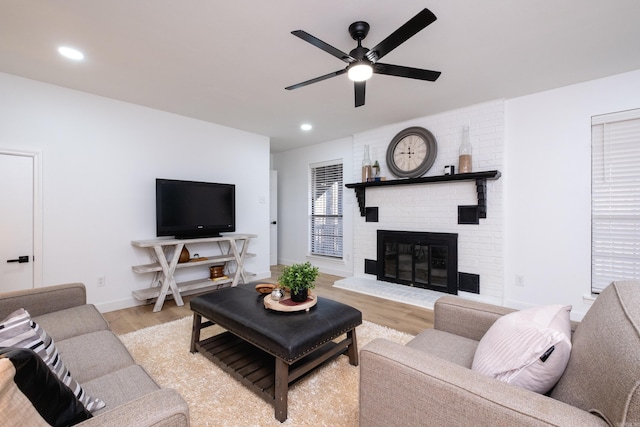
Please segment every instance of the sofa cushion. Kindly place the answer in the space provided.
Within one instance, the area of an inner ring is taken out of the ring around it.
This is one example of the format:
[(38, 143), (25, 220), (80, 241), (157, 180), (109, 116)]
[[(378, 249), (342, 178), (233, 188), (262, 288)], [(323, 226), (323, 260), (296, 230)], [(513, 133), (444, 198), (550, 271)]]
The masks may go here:
[(39, 324), (56, 342), (75, 336), (81, 335), (100, 330), (109, 330), (109, 325), (99, 311), (92, 305), (86, 304), (38, 316), (33, 316), (33, 320)]
[(60, 381), (35, 352), (29, 349), (7, 347), (0, 349), (0, 412), (2, 416), (2, 425), (7, 427), (30, 426), (67, 426), (74, 425), (91, 417), (91, 415), (68, 387)]
[(102, 409), (95, 412), (96, 415), (115, 407), (134, 400), (140, 397), (161, 389), (140, 365), (131, 365), (127, 367), (94, 379), (82, 384), (89, 393), (95, 393), (99, 392), (101, 397), (107, 405)]
[(126, 367), (135, 364), (133, 358), (117, 336), (110, 331), (99, 331), (73, 337), (57, 343), (58, 349), (68, 367), (74, 374), (78, 381), (84, 383), (112, 372)]
[(576, 329), (573, 335), (573, 350), (564, 375), (552, 391), (550, 396), (566, 403), (603, 416), (611, 425), (640, 425), (640, 287), (638, 282), (613, 282), (599, 295)]
[(0, 299), (0, 319), (4, 318), (19, 308), (23, 308), (29, 312), (34, 318), (43, 314), (57, 311), (72, 307), (86, 304), (86, 290), (84, 285), (79, 283), (66, 284), (19, 290), (7, 292), (2, 292)]
[(434, 329), (426, 329), (406, 344), (406, 346), (411, 347), (449, 361), (458, 365), (470, 368), (478, 345), (478, 341)]
[(473, 360), (472, 369), (502, 381), (544, 394), (554, 386), (565, 370), (571, 351), (571, 325), (569, 317), (571, 306), (549, 305), (514, 312), (503, 316), (494, 323), (480, 341)]
[(104, 402), (87, 394), (80, 385), (72, 376), (62, 359), (52, 338), (38, 324), (31, 320), (29, 313), (23, 309), (18, 309), (0, 323), (0, 346), (5, 347), (14, 347), (27, 348), (33, 350), (46, 364), (51, 370), (80, 400), (87, 410), (92, 411), (104, 407)]

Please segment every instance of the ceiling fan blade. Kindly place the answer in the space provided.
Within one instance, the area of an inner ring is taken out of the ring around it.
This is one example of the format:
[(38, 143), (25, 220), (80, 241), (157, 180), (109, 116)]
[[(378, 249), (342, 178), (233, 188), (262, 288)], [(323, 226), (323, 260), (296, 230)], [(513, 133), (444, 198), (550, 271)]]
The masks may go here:
[(363, 106), (365, 103), (365, 95), (366, 81), (361, 81), (363, 82), (354, 82), (355, 98), (355, 107)]
[(299, 88), (304, 86), (322, 81), (339, 75), (343, 74), (347, 72), (346, 68), (341, 70), (337, 71), (318, 77), (290, 86), (289, 86), (284, 89), (289, 90), (291, 90)]
[(430, 81), (436, 81), (442, 72), (402, 66), (379, 63), (373, 64), (374, 73), (416, 79)]
[(302, 30), (296, 30), (291, 32), (292, 34), (313, 45), (319, 48), (337, 58), (347, 63), (355, 62), (356, 59), (334, 47), (311, 35)]
[(375, 47), (369, 50), (366, 55), (369, 60), (375, 62), (387, 54), (414, 35), (436, 20), (436, 16), (429, 10), (425, 8), (386, 38)]

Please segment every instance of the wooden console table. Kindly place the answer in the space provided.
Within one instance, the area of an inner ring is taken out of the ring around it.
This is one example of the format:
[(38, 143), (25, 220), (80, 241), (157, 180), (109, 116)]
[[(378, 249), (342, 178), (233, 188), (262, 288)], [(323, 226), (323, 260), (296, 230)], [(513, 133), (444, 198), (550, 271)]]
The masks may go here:
[[(139, 300), (150, 300), (157, 297), (153, 311), (156, 312), (160, 311), (169, 292), (172, 294), (178, 306), (184, 305), (181, 294), (185, 292), (212, 287), (219, 287), (226, 285), (235, 286), (239, 283), (247, 283), (247, 278), (249, 274), (244, 271), (244, 258), (256, 256), (247, 252), (249, 240), (258, 236), (251, 234), (230, 234), (219, 237), (187, 239), (166, 239), (136, 240), (131, 242), (133, 246), (149, 249), (157, 261), (150, 264), (132, 266), (133, 271), (137, 273), (155, 273), (149, 288), (133, 291), (133, 296)], [(229, 277), (212, 281), (209, 277), (180, 283), (176, 283), (174, 276), (176, 269), (188, 268), (200, 266), (209, 266), (223, 263)], [(177, 263), (184, 245), (192, 243), (216, 243), (220, 254), (201, 258), (184, 263)], [(235, 271), (230, 271), (230, 263), (235, 263)]]

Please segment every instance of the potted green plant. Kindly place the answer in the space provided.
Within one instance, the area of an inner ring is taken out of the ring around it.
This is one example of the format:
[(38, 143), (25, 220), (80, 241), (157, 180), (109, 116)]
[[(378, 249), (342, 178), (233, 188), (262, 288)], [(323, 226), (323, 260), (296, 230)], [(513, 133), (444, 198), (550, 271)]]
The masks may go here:
[(307, 261), (307, 262), (284, 267), (281, 275), (279, 279), (279, 283), (290, 290), (291, 298), (294, 302), (303, 302), (307, 300), (308, 296), (308, 290), (316, 287), (314, 282), (319, 273), (318, 268), (311, 265), (311, 263)]

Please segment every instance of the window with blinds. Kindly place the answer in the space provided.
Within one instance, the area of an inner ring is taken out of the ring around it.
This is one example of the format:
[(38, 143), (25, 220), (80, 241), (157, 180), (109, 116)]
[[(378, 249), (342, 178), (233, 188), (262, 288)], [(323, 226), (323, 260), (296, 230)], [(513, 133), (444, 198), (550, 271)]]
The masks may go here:
[(592, 117), (592, 281), (592, 293), (598, 293), (614, 280), (640, 279), (640, 109)]
[(343, 166), (341, 162), (332, 164), (312, 165), (311, 170), (310, 209), (310, 252), (314, 255), (342, 258), (343, 252)]

